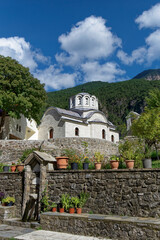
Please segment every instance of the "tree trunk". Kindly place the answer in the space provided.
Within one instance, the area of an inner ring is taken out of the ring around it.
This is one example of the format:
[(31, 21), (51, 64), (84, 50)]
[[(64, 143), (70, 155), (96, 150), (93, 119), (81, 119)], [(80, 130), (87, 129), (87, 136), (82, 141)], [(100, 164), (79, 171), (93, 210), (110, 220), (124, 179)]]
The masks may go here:
[(3, 139), (3, 133), (5, 121), (6, 112), (2, 110), (2, 113), (0, 125), (0, 139)]

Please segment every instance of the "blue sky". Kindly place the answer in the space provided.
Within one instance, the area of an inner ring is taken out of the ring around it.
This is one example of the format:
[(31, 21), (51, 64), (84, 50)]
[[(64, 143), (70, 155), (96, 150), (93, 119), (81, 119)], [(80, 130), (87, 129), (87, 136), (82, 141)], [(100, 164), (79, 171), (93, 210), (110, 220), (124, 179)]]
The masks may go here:
[(52, 91), (75, 86), (79, 84), (94, 81), (100, 81), (113, 82), (127, 80), (132, 78), (137, 74), (147, 69), (151, 69), (160, 68), (160, 1), (152, 0), (60, 0), (6, 0), (0, 2), (0, 55), (9, 56), (16, 59), (23, 65), (29, 68), (32, 74), (43, 82), (47, 91)]

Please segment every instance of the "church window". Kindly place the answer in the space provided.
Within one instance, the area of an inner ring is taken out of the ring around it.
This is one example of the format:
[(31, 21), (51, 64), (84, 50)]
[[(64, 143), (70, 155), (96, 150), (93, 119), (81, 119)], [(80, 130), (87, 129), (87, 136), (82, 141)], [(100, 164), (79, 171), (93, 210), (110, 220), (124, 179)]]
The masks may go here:
[(52, 127), (49, 131), (49, 139), (53, 139), (53, 129)]
[(93, 99), (92, 97), (92, 106), (94, 106), (95, 102), (94, 104), (95, 101), (94, 97)]
[(105, 139), (106, 138), (105, 134), (106, 136), (105, 131), (103, 128), (102, 133), (102, 139)]
[(78, 97), (78, 105), (81, 105), (82, 103), (82, 97)]
[(89, 98), (87, 97), (86, 96), (85, 101), (86, 105), (89, 105)]
[(79, 128), (76, 127), (75, 130), (75, 136), (79, 136)]
[(111, 141), (114, 142), (114, 135), (111, 135)]
[(19, 131), (19, 125), (17, 123), (16, 127), (16, 131)]
[(21, 126), (19, 126), (19, 132), (21, 132)]

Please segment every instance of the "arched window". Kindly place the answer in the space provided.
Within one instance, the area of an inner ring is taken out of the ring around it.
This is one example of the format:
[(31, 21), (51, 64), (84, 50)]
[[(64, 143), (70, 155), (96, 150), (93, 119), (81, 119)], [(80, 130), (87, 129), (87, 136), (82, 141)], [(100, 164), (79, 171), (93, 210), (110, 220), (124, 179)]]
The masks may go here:
[(78, 105), (81, 105), (82, 103), (82, 97), (78, 97)]
[(89, 98), (87, 96), (85, 99), (85, 104), (88, 105), (89, 105)]
[(114, 135), (111, 135), (111, 141), (114, 142)]
[(49, 131), (49, 139), (53, 139), (53, 129), (52, 127)]
[(96, 99), (92, 98), (92, 106), (96, 105), (95, 104), (95, 100)]
[(75, 130), (75, 136), (79, 136), (79, 128), (76, 127)]
[(103, 139), (107, 138), (105, 137), (106, 133), (105, 135), (105, 130), (103, 128), (102, 133), (102, 139)]

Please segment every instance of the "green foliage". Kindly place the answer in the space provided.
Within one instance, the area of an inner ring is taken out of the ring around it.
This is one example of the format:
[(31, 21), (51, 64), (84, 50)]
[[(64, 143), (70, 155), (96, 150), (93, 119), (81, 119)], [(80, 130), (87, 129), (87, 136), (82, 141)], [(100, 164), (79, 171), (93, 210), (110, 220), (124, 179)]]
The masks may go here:
[(83, 192), (81, 192), (79, 198), (79, 200), (78, 207), (82, 208), (86, 203), (89, 197), (89, 193)]
[(99, 163), (103, 161), (104, 159), (104, 154), (102, 154), (99, 152), (95, 152), (94, 156), (95, 162)]
[(47, 186), (46, 184), (44, 191), (42, 193), (42, 198), (40, 202), (41, 202), (41, 210), (42, 212), (46, 212), (50, 210), (49, 196), (48, 195), (47, 190)]
[[(28, 68), (24, 67), (15, 60), (9, 57), (0, 56), (0, 109), (3, 109), (2, 116), (4, 121), (7, 114), (14, 118), (20, 118), (22, 113), (26, 118), (30, 119), (32, 118), (38, 122), (40, 118), (39, 113), (44, 104), (46, 100), (46, 93), (44, 89), (44, 84), (41, 84), (39, 80), (33, 77)], [(5, 124), (2, 120), (0, 128)]]
[(69, 194), (66, 193), (61, 195), (61, 200), (60, 201), (63, 209), (64, 207), (66, 211), (69, 209), (70, 203), (70, 198)]
[(81, 200), (77, 197), (73, 197), (72, 196), (71, 201), (75, 207), (76, 208), (77, 208), (80, 201)]
[(119, 161), (120, 159), (120, 157), (116, 155), (112, 155), (110, 158), (110, 160), (112, 160)]
[(50, 208), (54, 208), (58, 206), (57, 205), (55, 202), (53, 202), (50, 204)]
[(11, 202), (15, 203), (15, 198), (13, 197), (8, 196), (8, 197), (2, 199), (2, 203), (7, 203), (7, 204)]
[(37, 150), (36, 148), (31, 148), (33, 149), (28, 149), (24, 150), (22, 155), (18, 161), (20, 162), (18, 163), (23, 163), (28, 156), (33, 152)]
[(160, 160), (155, 160), (157, 161), (152, 161), (152, 168), (160, 168)]
[(3, 172), (3, 168), (4, 164), (2, 163), (0, 163), (0, 172)]
[(52, 92), (47, 93), (48, 97), (47, 103), (47, 107), (52, 106), (56, 106), (61, 108), (68, 109), (68, 98), (80, 92), (87, 92), (94, 95), (98, 97), (99, 103), (99, 109), (103, 111), (105, 115), (108, 114), (108, 119), (115, 124), (122, 137), (126, 135), (126, 117), (130, 111), (134, 111), (140, 113), (142, 112), (146, 104), (145, 97), (148, 96), (149, 91), (155, 88), (160, 89), (160, 81), (149, 81), (142, 79), (134, 79), (126, 81), (113, 83), (101, 82), (100, 81), (96, 82), (92, 82), (77, 86), (73, 88), (70, 88), (63, 90)]

